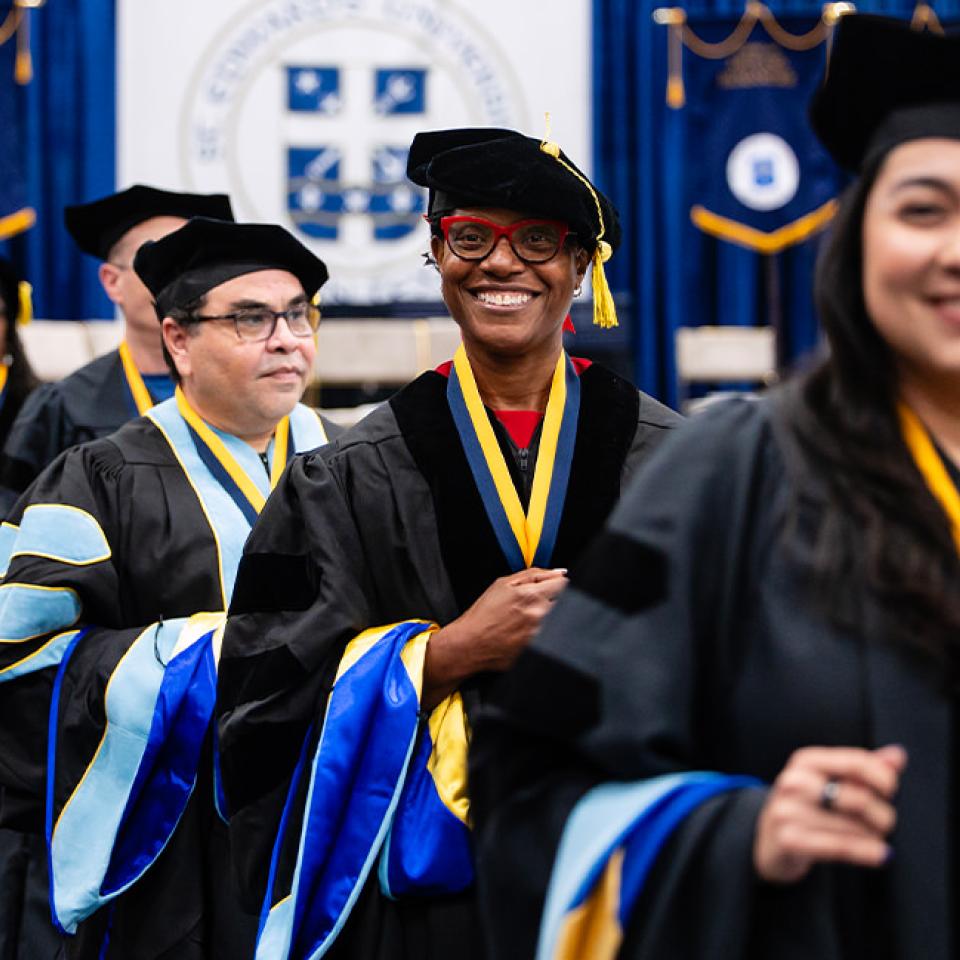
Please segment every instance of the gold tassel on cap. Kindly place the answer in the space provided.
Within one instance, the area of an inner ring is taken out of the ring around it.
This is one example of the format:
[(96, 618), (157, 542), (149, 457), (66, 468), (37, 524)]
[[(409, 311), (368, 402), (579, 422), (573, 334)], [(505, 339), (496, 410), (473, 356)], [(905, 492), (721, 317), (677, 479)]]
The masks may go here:
[(594, 303), (594, 324), (602, 328), (607, 329), (618, 326), (618, 322), (613, 299), (606, 277), (603, 264), (612, 257), (612, 247), (604, 240), (599, 240), (592, 261), (592, 287)]
[(33, 318), (32, 286), (29, 282), (24, 280), (19, 282), (18, 289), (18, 308), (17, 325), (23, 327), (30, 323)]
[[(605, 274), (604, 263), (609, 260), (613, 252), (610, 244), (604, 240), (605, 228), (601, 205), (595, 190), (588, 180), (562, 158), (560, 148), (555, 142), (545, 140), (539, 145), (542, 151), (555, 159), (584, 185), (593, 199), (596, 207), (599, 226), (596, 239), (596, 247), (592, 259), (592, 284), (594, 311), (593, 323), (604, 329), (618, 326), (615, 306)], [(549, 113), (546, 119), (549, 126)]]

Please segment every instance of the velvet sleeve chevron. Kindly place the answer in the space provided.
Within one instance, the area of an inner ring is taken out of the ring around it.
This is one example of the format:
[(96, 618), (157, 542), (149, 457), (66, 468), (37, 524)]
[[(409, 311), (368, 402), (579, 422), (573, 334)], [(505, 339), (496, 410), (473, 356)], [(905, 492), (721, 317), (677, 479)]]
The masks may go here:
[(373, 622), (370, 585), (365, 580), (363, 551), (337, 476), (317, 454), (294, 459), (268, 501), (245, 546), (233, 594), (220, 667), (217, 707), (219, 764), (225, 810), (230, 822), (231, 843), (248, 909), (258, 909), (264, 894), (273, 843), (278, 831), (287, 793), (307, 733), (325, 703), (345, 644)]
[[(76, 448), (63, 455), (39, 478), (0, 531), (3, 576), (0, 591), (0, 779), (5, 789), (24, 795), (44, 810), (55, 922), (67, 933), (142, 875), (167, 844), (187, 804), (196, 778), (200, 748), (209, 728), (215, 692), (215, 636), (226, 617), (223, 609), (190, 617), (197, 599), (185, 596), (179, 609), (165, 609), (161, 598), (149, 605), (156, 620), (136, 605), (137, 589), (130, 582), (130, 564), (116, 554), (120, 544), (125, 552), (140, 542), (145, 564), (160, 573), (164, 564), (152, 556), (144, 532), (128, 527), (129, 504), (138, 500), (123, 478), (122, 459), (115, 445), (100, 441), (91, 448)], [(173, 531), (166, 540), (173, 550), (180, 540)], [(156, 513), (163, 516), (163, 504), (155, 502)]]
[[(386, 723), (373, 723), (358, 741), (366, 710), (409, 689), (406, 673), (420, 682), (417, 670), (386, 673), (380, 682), (372, 671), (392, 647), (388, 638), (345, 671), (345, 650), (357, 650), (355, 638), (371, 639), (375, 625), (443, 620), (437, 604), (420, 588), (421, 578), (438, 578), (441, 572), (417, 561), (412, 527), (424, 510), (409, 511), (409, 491), (398, 492), (409, 457), (385, 458), (377, 444), (360, 440), (297, 458), (272, 494), (247, 543), (231, 605), (219, 672), (218, 713), (220, 765), (233, 852), (249, 909), (264, 907), (260, 949), (270, 956), (299, 956), (297, 951), (335, 936), (354, 903), (320, 896), (319, 889), (358, 894), (360, 881), (398, 900), (462, 891), (473, 884), (465, 780), (465, 711), (459, 695), (433, 711), (428, 722), (419, 717), (418, 697), (408, 696), (402, 734), (390, 735)], [(331, 748), (343, 751), (331, 768), (375, 772), (383, 789), (360, 791), (360, 772), (350, 791), (335, 790), (326, 769)], [(360, 812), (364, 797), (392, 797), (401, 772), (404, 786), (389, 817), (379, 808), (369, 818)], [(340, 829), (325, 832), (316, 825), (337, 814), (337, 796), (350, 798), (351, 811)], [(367, 831), (351, 845), (343, 841), (354, 829)], [(340, 854), (351, 851), (361, 859), (346, 865)], [(324, 791), (309, 791), (313, 782), (324, 782)], [(344, 727), (343, 704), (350, 704)], [(379, 870), (375, 856), (383, 848)]]
[(0, 780), (7, 791), (14, 791), (41, 806), (46, 784), (47, 726), (52, 681), (66, 650), (89, 622), (91, 608), (98, 611), (98, 619), (116, 624), (119, 611), (116, 599), (118, 581), (110, 538), (101, 520), (111, 507), (109, 491), (99, 499), (92, 488), (84, 456), (73, 453), (60, 457), (39, 480), (0, 529), (0, 682)]
[[(704, 720), (737, 667), (741, 584), (769, 424), (756, 405), (737, 403), (677, 430), (641, 471), (604, 530), (571, 573), (571, 583), (476, 725), (471, 758), (471, 784), (482, 905), (493, 957), (551, 960), (575, 956), (649, 958), (739, 957), (753, 886), (751, 855), (754, 819), (765, 791), (746, 788), (757, 781), (728, 777), (750, 772), (726, 765)], [(708, 910), (669, 895), (685, 883), (712, 892)], [(710, 946), (701, 954), (692, 939)]]

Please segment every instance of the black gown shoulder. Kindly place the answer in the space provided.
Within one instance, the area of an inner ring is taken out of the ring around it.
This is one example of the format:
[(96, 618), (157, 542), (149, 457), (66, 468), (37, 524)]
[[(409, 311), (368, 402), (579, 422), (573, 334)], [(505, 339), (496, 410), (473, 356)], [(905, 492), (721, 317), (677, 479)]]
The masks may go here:
[(59, 453), (77, 444), (108, 435), (136, 415), (126, 384), (118, 351), (113, 351), (92, 361), (61, 381), (42, 385), (27, 398), (12, 425), (0, 458), (0, 494), (5, 502), (0, 507), (9, 506)]

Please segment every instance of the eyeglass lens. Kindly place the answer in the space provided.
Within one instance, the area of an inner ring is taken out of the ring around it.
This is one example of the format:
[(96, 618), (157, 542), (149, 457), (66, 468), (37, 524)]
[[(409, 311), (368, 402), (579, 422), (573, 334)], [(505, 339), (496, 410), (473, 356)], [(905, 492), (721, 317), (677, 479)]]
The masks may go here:
[(239, 311), (233, 316), (237, 332), (241, 339), (253, 341), (266, 340), (272, 336), (280, 317), (284, 317), (292, 335), (299, 337), (309, 337), (316, 331), (319, 321), (319, 312), (316, 307), (310, 304), (299, 304), (286, 311), (276, 312), (265, 309), (254, 309)]

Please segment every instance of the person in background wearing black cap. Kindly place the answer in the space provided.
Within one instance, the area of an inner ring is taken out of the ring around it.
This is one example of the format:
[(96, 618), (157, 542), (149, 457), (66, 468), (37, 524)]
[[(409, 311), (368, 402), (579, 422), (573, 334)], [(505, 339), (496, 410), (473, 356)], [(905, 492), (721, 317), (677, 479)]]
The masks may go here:
[[(860, 174), (846, 195), (817, 269), (817, 303), (830, 350), (813, 369), (764, 399), (725, 404), (679, 429), (632, 486), (475, 734), (472, 775), (484, 911), (496, 958), (830, 958), (834, 960), (948, 960), (957, 956), (960, 885), (957, 725), (960, 629), (960, 38), (915, 32), (902, 22), (851, 14), (839, 21), (827, 77), (810, 110), (814, 128), (836, 161)], [(561, 701), (578, 705), (558, 724), (541, 705)]]
[(18, 333), (18, 327), (29, 323), (32, 318), (32, 309), (30, 285), (20, 277), (13, 264), (4, 258), (0, 258), (0, 365), (0, 446), (9, 432), (12, 424), (29, 393), (37, 387), (38, 382), (26, 355)]
[(680, 418), (601, 366), (567, 356), (561, 340), (565, 317), (592, 260), (596, 319), (606, 326), (616, 321), (602, 266), (619, 240), (617, 217), (609, 202), (555, 145), (505, 130), (460, 129), (417, 134), (409, 152), (408, 177), (428, 189), (432, 255), (439, 270), (444, 299), (464, 341), (453, 361), (417, 379), (329, 448), (297, 461), (270, 500), (245, 549), (224, 643), (218, 694), (221, 768), (230, 815), (231, 840), (251, 902), (265, 906), (258, 957), (307, 956), (322, 948), (330, 958), (465, 958), (482, 956), (484, 938), (476, 916), (465, 765), (467, 729), (495, 674), (510, 666), (566, 583), (565, 574), (613, 506), (627, 477)]
[(123, 315), (124, 338), (119, 348), (87, 364), (60, 382), (46, 384), (34, 393), (14, 423), (0, 457), (0, 510), (6, 511), (33, 480), (62, 451), (78, 443), (108, 435), (135, 416), (145, 413), (153, 404), (172, 395), (173, 385), (164, 362), (158, 325), (151, 298), (131, 266), (136, 249), (146, 241), (160, 239), (195, 215), (233, 221), (229, 198), (222, 194), (204, 195), (177, 193), (137, 184), (125, 190), (89, 203), (67, 207), (64, 212), (65, 226), (81, 250), (101, 261), (98, 274), (106, 294)]
[[(239, 224), (197, 217), (164, 238), (141, 246), (132, 264), (154, 299), (177, 392), (110, 436), (69, 449), (40, 475), (0, 531), (0, 560), (6, 576), (0, 588), (0, 780), (3, 803), (0, 814), (22, 830), (46, 831), (52, 913), (70, 958), (117, 960), (133, 958), (238, 958), (252, 955), (257, 917), (243, 914), (232, 894), (224, 826), (215, 812), (214, 759), (210, 736), (219, 637), (244, 541), (265, 499), (293, 454), (327, 442), (326, 426), (314, 411), (298, 402), (311, 372), (319, 311), (311, 301), (328, 276), (325, 265), (279, 226)], [(23, 932), (20, 955), (43, 960), (28, 931)]]

